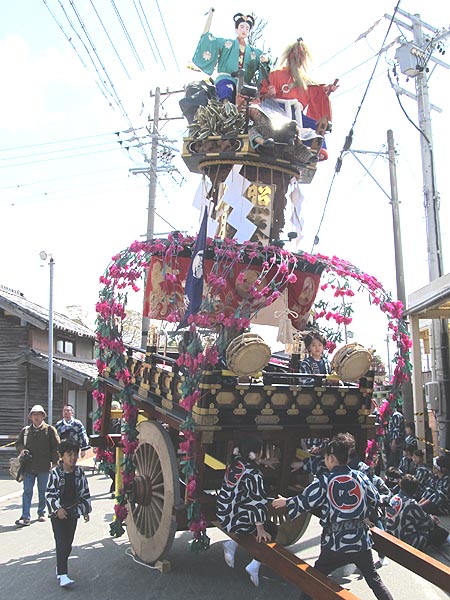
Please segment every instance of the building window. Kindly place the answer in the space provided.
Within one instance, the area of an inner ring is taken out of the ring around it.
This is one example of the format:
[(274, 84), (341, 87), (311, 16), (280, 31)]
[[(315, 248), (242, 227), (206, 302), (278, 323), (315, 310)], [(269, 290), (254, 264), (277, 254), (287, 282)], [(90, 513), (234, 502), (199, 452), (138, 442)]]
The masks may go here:
[(74, 356), (74, 342), (69, 340), (63, 339), (57, 339), (56, 344), (56, 350), (58, 353), (67, 354), (73, 356)]

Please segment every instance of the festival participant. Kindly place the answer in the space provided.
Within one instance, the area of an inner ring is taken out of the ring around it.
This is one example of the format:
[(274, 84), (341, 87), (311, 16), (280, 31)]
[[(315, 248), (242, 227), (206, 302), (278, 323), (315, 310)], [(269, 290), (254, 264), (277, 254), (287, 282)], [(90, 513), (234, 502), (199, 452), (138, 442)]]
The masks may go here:
[(412, 458), (416, 466), (415, 476), (419, 483), (418, 494), (417, 499), (420, 499), (423, 495), (427, 487), (432, 485), (434, 477), (432, 471), (424, 461), (424, 452), (421, 450), (414, 450)]
[(200, 39), (192, 61), (196, 66), (206, 73), (211, 76), (217, 67), (217, 74), (215, 82), (218, 98), (222, 100), (236, 102), (237, 71), (244, 70), (244, 80), (245, 84), (251, 84), (255, 77), (259, 80), (261, 79), (261, 71), (270, 60), (262, 51), (247, 43), (248, 36), (255, 23), (254, 15), (245, 15), (238, 12), (233, 18), (235, 25), (236, 39), (228, 39), (216, 37), (209, 32), (205, 32)]
[[(258, 467), (258, 463), (262, 455), (262, 442), (259, 438), (252, 436), (245, 436), (234, 450), (229, 464), (227, 468), (222, 486), (217, 499), (217, 516), (224, 531), (235, 534), (255, 534), (258, 542), (270, 541), (276, 537), (276, 525), (269, 521), (267, 509), (268, 501), (261, 472)], [(234, 540), (228, 540), (223, 543), (225, 561), (229, 567), (234, 568), (234, 561), (237, 544)], [(254, 586), (259, 586), (259, 571), (261, 564), (258, 560), (252, 560), (245, 568)]]
[(424, 550), (426, 546), (430, 544), (438, 546), (446, 542), (450, 543), (450, 534), (444, 529), (438, 525), (439, 520), (435, 517), (426, 513), (421, 506), (415, 499), (419, 486), (419, 481), (413, 476), (409, 474), (402, 477), (400, 484), (400, 492), (392, 497), (386, 510), (386, 530), (393, 535), (403, 541), (420, 550)]
[(450, 515), (450, 455), (445, 455), (433, 458), (433, 472), (436, 478), (426, 490), (419, 502), (425, 512), (435, 515)]
[(83, 515), (85, 522), (88, 522), (91, 509), (90, 493), (87, 479), (82, 468), (76, 465), (80, 448), (71, 440), (64, 440), (59, 444), (58, 451), (61, 461), (51, 470), (46, 493), (46, 499), (55, 540), (57, 565), (56, 574), (60, 587), (67, 587), (75, 582), (68, 576), (68, 559), (72, 549), (72, 545), (79, 517)]
[(409, 444), (404, 447), (403, 451), (403, 455), (399, 465), (399, 469), (402, 475), (410, 474), (411, 475), (415, 475), (416, 467), (412, 457), (413, 457), (413, 454), (415, 446)]
[(418, 449), (418, 440), (416, 436), (415, 435), (415, 426), (413, 422), (408, 422), (406, 423), (405, 424), (405, 446), (409, 445), (414, 447), (413, 450), (414, 451)]
[(78, 419), (74, 418), (74, 407), (70, 404), (64, 404), (62, 412), (62, 419), (57, 422), (55, 426), (60, 439), (73, 439), (75, 443), (79, 445), (81, 450), (81, 457), (82, 459), (86, 456), (86, 451), (90, 448), (89, 439), (84, 424)]
[(387, 467), (392, 466), (397, 468), (400, 462), (402, 449), (404, 444), (405, 436), (405, 428), (403, 415), (397, 406), (391, 416), (388, 423), (387, 433), (389, 446), (389, 453)]
[[(294, 42), (289, 44), (284, 51), (281, 57), (280, 67), (270, 72), (268, 79), (263, 80), (261, 87), (261, 96), (263, 100), (263, 106), (270, 99), (291, 100), (297, 100), (301, 105), (303, 127), (317, 131), (320, 121), (320, 133), (324, 133), (331, 123), (332, 117), (331, 105), (329, 96), (331, 92), (337, 90), (337, 79), (333, 84), (325, 85), (315, 83), (307, 74), (307, 66), (311, 59), (310, 51), (301, 37)], [(321, 150), (321, 160), (328, 158), (325, 144)], [(309, 135), (310, 139), (318, 137)]]
[(390, 497), (391, 497), (399, 493), (400, 489), (400, 482), (402, 475), (398, 468), (392, 467), (388, 467), (385, 474), (385, 483), (388, 488), (390, 493)]
[(308, 357), (303, 360), (300, 367), (302, 373), (308, 373), (314, 375), (326, 375), (330, 373), (331, 369), (328, 361), (324, 354), (326, 343), (326, 339), (319, 333), (314, 332), (307, 335), (303, 341), (308, 352)]
[[(271, 503), (275, 509), (287, 507), (289, 518), (294, 519), (303, 512), (310, 512), (315, 509), (321, 509), (321, 524), (323, 528), (320, 556), (313, 567), (326, 575), (339, 567), (349, 564), (355, 564), (360, 570), (369, 586), (379, 600), (392, 600), (392, 596), (386, 588), (376, 570), (371, 553), (372, 544), (368, 526), (370, 510), (378, 505), (380, 498), (376, 489), (365, 475), (348, 467), (349, 451), (355, 443), (354, 437), (347, 433), (336, 434), (325, 450), (325, 462), (329, 472), (319, 475), (300, 495), (286, 499), (280, 496)], [(310, 598), (302, 592), (301, 599), (305, 600)]]

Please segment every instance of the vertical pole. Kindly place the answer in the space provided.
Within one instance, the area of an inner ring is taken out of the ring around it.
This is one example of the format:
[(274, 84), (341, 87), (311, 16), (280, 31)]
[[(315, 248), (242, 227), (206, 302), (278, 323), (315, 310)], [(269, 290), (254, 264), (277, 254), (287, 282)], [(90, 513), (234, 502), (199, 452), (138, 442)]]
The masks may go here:
[[(422, 133), (420, 137), (424, 191), (424, 201), (427, 232), (429, 281), (433, 281), (444, 275), (439, 214), (439, 196), (437, 192), (434, 168), (431, 120), (427, 75), (425, 70), (417, 75), (415, 82), (418, 107), (419, 126)], [(432, 338), (432, 379), (440, 385), (440, 423), (441, 423), (439, 443), (445, 448), (450, 441), (450, 429), (447, 425), (448, 415), (450, 411), (450, 389), (448, 355), (449, 350), (448, 331), (448, 321), (443, 319), (433, 319), (431, 328)], [(415, 15), (412, 19), (414, 42), (420, 49), (424, 48), (424, 42), (420, 15)]]
[[(393, 130), (387, 130), (387, 136), (391, 197), (395, 259), (396, 271), (396, 278), (397, 296), (406, 309), (406, 297), (404, 271), (400, 219), (397, 177), (395, 148)], [(406, 422), (412, 422), (414, 415), (412, 386), (410, 382), (405, 382), (402, 387), (403, 407), (403, 411)]]
[[(149, 182), (148, 213), (147, 223), (146, 240), (149, 241), (153, 239), (154, 235), (155, 206), (156, 202), (157, 176), (158, 156), (157, 156), (159, 140), (158, 135), (160, 104), (160, 89), (158, 86), (155, 91), (152, 134), (151, 155), (150, 161)], [(141, 348), (146, 348), (150, 322), (149, 318), (143, 315), (142, 320)], [(148, 275), (146, 270), (144, 278), (144, 305), (145, 303), (145, 293)]]
[(50, 274), (49, 297), (49, 320), (48, 343), (48, 423), (52, 425), (53, 417), (53, 341), (53, 288), (54, 266), (54, 261), (53, 257), (50, 257), (49, 264)]
[[(425, 411), (427, 411), (427, 407), (424, 402), (424, 395), (421, 378), (415, 377), (413, 381), (414, 387), (414, 413), (415, 431), (418, 438), (424, 441), (425, 437)], [(422, 368), (421, 363), (420, 335), (419, 318), (417, 315), (411, 315), (412, 349), (412, 363), (414, 372), (421, 373)], [(420, 443), (421, 448), (425, 450), (424, 442)]]
[(393, 226), (396, 275), (397, 294), (398, 298), (406, 308), (406, 299), (404, 273), (403, 264), (402, 245), (399, 208), (398, 192), (396, 166), (396, 160), (394, 139), (392, 130), (388, 130), (387, 135), (389, 166), (391, 194), (391, 199)]
[(392, 370), (390, 356), (390, 347), (389, 334), (388, 334), (385, 341), (386, 341), (387, 350), (388, 370), (388, 376), (390, 382), (392, 375)]

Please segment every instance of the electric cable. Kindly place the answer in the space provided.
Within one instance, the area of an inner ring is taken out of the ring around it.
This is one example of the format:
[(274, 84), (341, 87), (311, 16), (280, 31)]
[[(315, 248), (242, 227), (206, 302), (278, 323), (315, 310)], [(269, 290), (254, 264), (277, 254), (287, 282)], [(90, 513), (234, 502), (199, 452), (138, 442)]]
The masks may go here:
[(124, 33), (132, 52), (135, 57), (138, 64), (141, 70), (144, 72), (145, 68), (142, 62), (134, 44), (130, 35), (127, 29), (114, 0), (111, 0), (111, 3)]
[(117, 50), (115, 45), (110, 36), (108, 31), (103, 22), (96, 8), (95, 7), (93, 0), (90, 0), (93, 9), (111, 45), (116, 55), (126, 74), (128, 79), (132, 80)]
[[(43, 0), (44, 4), (48, 10), (54, 20), (69, 43), (70, 44), (80, 60), (84, 68), (89, 72), (89, 68), (80, 54), (77, 49), (73, 42), (71, 37), (66, 33), (62, 25), (59, 21), (55, 14), (48, 5), (47, 0)], [(106, 100), (109, 104), (110, 101), (107, 95), (107, 92), (110, 96), (110, 93), (104, 85), (102, 89), (102, 87), (97, 79), (93, 78), (95, 83)], [(89, 56), (89, 53), (84, 43), (80, 37), (80, 40)], [(100, 77), (101, 84), (103, 84), (103, 82)], [(97, 72), (98, 76), (100, 74)], [(95, 63), (94, 66), (95, 69)]]
[(175, 63), (178, 70), (180, 73), (180, 70), (175, 53), (173, 47), (170, 37), (168, 33), (167, 29), (162, 12), (161, 11), (158, 0), (156, 0), (156, 4), (162, 21), (163, 25), (169, 44)]
[[(350, 148), (353, 140), (354, 129), (358, 118), (367, 95), (381, 56), (381, 50), (377, 55), (377, 57), (372, 72), (360, 103), (357, 109), (353, 122), (347, 135), (342, 149), (336, 162), (334, 173), (329, 187), (324, 206), (317, 231), (314, 238), (311, 253), (314, 251), (314, 247), (317, 246), (320, 240), (319, 237), (320, 231), (323, 223), (332, 189), (337, 175), (340, 171), (342, 166), (343, 158), (346, 153)], [(383, 49), (393, 24), (395, 16), (397, 13), (401, 0), (398, 0), (382, 43), (382, 47)]]
[[(140, 22), (151, 51), (153, 55), (155, 62), (158, 62), (154, 49), (151, 43), (144, 25), (141, 14), (139, 12), (138, 8), (136, 4), (136, 0), (133, 0), (133, 3)], [(156, 43), (153, 37), (151, 30), (150, 30), (153, 40), (156, 46)], [(141, 11), (142, 9), (142, 4), (141, 6)], [(145, 16), (144, 14), (144, 18), (146, 18)]]

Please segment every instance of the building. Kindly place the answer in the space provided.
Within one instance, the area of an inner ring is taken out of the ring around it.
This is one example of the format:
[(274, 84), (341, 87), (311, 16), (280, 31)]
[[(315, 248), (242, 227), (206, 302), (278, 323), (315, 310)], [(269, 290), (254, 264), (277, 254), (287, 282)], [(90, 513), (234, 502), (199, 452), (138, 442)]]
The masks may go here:
[[(32, 405), (41, 403), (47, 411), (48, 395), (48, 332), (49, 320), (48, 309), (29, 300), (19, 292), (0, 285), (0, 447), (0, 469), (5, 469), (11, 456), (15, 453), (14, 446), (4, 446), (13, 442), (23, 426), (28, 423), (28, 414)], [(53, 336), (54, 348), (53, 375), (53, 419), (55, 423), (61, 416), (62, 407), (66, 402), (74, 405), (76, 417), (82, 420), (88, 432), (92, 433), (92, 397), (93, 383), (97, 375), (94, 356), (95, 333), (85, 326), (55, 311), (53, 317)]]

